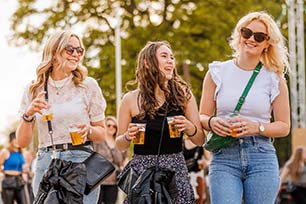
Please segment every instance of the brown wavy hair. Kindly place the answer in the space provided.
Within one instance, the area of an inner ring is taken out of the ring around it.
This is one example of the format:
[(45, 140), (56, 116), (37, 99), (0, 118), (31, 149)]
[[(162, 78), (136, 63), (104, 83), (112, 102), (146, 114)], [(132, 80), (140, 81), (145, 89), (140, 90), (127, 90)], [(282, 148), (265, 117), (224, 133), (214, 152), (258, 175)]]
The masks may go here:
[(289, 160), (287, 164), (287, 166), (289, 170), (290, 175), (293, 181), (298, 181), (300, 179), (301, 175), (300, 176), (301, 172), (299, 171), (300, 169), (300, 165), (304, 160), (304, 147), (300, 147), (302, 146), (296, 148), (293, 154)]
[(156, 116), (156, 111), (159, 107), (158, 101), (155, 96), (154, 90), (158, 85), (164, 93), (165, 97), (167, 103), (171, 104), (169, 111), (172, 109), (179, 109), (183, 110), (187, 102), (191, 97), (191, 91), (189, 85), (184, 81), (181, 78), (177, 73), (176, 68), (174, 70), (172, 79), (168, 81), (167, 85), (164, 83), (165, 77), (163, 73), (159, 69), (158, 60), (156, 54), (158, 49), (162, 46), (166, 46), (172, 51), (170, 44), (166, 41), (158, 41), (154, 42), (148, 42), (138, 55), (136, 73), (136, 80), (133, 81), (132, 84), (138, 84), (139, 93), (138, 98), (138, 102), (142, 105), (138, 105), (140, 108), (140, 119), (147, 115), (152, 119)]
[[(63, 31), (54, 34), (49, 38), (44, 48), (42, 56), (42, 60), (36, 70), (37, 79), (31, 84), (30, 88), (30, 92), (34, 98), (38, 94), (37, 90), (43, 86), (48, 78), (49, 74), (53, 71), (53, 63), (56, 53), (60, 56), (64, 49), (67, 45), (70, 38), (75, 36), (79, 41), (80, 45), (84, 50), (82, 57), (83, 58), (85, 53), (85, 49), (82, 41), (80, 37), (70, 31)], [(80, 62), (76, 69), (72, 71), (73, 76), (72, 80), (76, 86), (80, 85), (87, 75), (87, 69)], [(59, 65), (61, 68), (65, 62)]]

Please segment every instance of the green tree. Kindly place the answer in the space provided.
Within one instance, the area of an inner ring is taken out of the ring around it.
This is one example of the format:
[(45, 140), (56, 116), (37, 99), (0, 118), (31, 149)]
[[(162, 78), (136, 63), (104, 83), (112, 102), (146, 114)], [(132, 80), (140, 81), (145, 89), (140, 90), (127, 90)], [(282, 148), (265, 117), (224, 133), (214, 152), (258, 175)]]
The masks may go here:
[[(134, 79), (135, 65), (137, 54), (147, 41), (166, 40), (170, 42), (174, 48), (177, 61), (177, 69), (180, 74), (190, 74), (190, 82), (198, 103), (201, 97), (202, 81), (209, 63), (215, 60), (225, 60), (230, 58), (231, 52), (227, 40), (239, 18), (249, 12), (259, 10), (266, 10), (276, 18), (280, 16), (284, 0), (194, 0), (165, 0), (161, 1), (135, 0), (86, 0), (80, 1), (67, 0), (49, 1), (50, 5), (41, 5), (41, 1), (35, 0), (19, 0), (18, 7), (12, 17), (12, 29), (14, 33), (10, 41), (18, 46), (27, 45), (33, 49), (41, 49), (41, 44), (45, 41), (49, 34), (62, 29), (81, 30), (87, 51), (84, 63), (89, 68), (89, 74), (98, 80), (108, 104), (107, 115), (116, 115), (115, 75), (114, 34), (116, 8), (120, 6), (122, 13), (121, 29), (122, 57), (122, 82), (123, 86), (127, 81)], [(44, 19), (40, 21), (36, 19)]]

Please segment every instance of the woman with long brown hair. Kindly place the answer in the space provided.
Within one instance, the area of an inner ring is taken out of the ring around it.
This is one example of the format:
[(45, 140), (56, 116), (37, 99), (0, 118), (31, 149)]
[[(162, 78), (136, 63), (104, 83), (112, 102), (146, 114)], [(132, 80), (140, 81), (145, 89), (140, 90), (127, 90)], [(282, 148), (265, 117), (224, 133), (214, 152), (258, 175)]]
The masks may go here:
[[(138, 88), (127, 93), (123, 98), (119, 109), (118, 120), (118, 135), (116, 139), (117, 146), (122, 150), (127, 150), (133, 142), (134, 156), (123, 171), (123, 175), (130, 167), (139, 175), (147, 168), (156, 165), (156, 161), (158, 156), (160, 167), (175, 172), (175, 182), (178, 192), (176, 197), (172, 198), (174, 204), (189, 204), (194, 203), (194, 197), (192, 188), (189, 182), (187, 170), (182, 151), (182, 146), (183, 132), (190, 137), (191, 141), (198, 145), (202, 145), (204, 141), (204, 137), (199, 118), (198, 110), (195, 98), (192, 93), (189, 86), (179, 77), (176, 71), (174, 55), (169, 43), (162, 41), (156, 42), (148, 42), (145, 47), (141, 50), (138, 56), (136, 74), (136, 80)], [(174, 115), (174, 127), (169, 128), (166, 117)], [(135, 138), (141, 131), (144, 138)], [(145, 130), (142, 129), (144, 124)]]

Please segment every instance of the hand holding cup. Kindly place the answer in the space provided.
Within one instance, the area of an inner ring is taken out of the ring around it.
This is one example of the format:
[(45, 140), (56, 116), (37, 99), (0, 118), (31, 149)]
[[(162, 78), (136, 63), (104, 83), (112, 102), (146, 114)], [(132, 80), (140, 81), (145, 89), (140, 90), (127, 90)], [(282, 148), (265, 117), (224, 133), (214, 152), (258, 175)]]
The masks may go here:
[(80, 124), (76, 123), (74, 124), (70, 124), (68, 128), (70, 136), (71, 136), (71, 140), (73, 145), (77, 145), (84, 144), (88, 139), (88, 132), (89, 128), (88, 125), (84, 124)]
[(45, 91), (42, 91), (38, 93), (38, 94), (33, 100), (30, 104), (27, 110), (26, 109), (26, 114), (30, 116), (34, 115), (36, 112), (42, 114), (41, 110), (49, 107), (50, 106), (47, 102), (44, 97), (45, 93)]

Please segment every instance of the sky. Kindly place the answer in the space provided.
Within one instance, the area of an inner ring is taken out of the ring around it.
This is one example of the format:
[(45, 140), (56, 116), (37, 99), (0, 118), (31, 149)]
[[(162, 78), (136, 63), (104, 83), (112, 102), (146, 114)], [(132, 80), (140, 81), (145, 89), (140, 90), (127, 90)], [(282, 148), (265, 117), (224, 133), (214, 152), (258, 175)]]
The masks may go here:
[(35, 53), (31, 51), (25, 47), (15, 47), (11, 45), (8, 45), (8, 38), (12, 32), (10, 29), (10, 17), (16, 8), (17, 4), (17, 0), (0, 0), (0, 55), (1, 63), (0, 86), (0, 93), (1, 97), (0, 108), (0, 143), (2, 143), (6, 137), (4, 137), (3, 132), (9, 128), (14, 121), (19, 120), (18, 110), (23, 92), (25, 87), (31, 80), (35, 79), (35, 70), (39, 63), (41, 53)]

